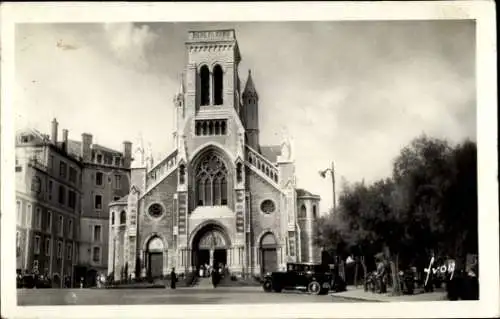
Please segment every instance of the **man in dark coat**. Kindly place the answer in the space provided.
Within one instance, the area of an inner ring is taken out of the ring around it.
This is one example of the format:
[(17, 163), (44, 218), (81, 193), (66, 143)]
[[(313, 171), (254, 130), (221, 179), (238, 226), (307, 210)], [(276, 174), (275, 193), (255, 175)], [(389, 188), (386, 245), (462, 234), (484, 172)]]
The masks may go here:
[(176, 287), (177, 277), (175, 272), (175, 268), (172, 268), (172, 270), (170, 274), (171, 283), (170, 284), (171, 289), (175, 289)]
[(214, 266), (214, 268), (212, 268), (212, 274), (211, 272), (212, 278), (212, 282), (214, 289), (218, 285), (219, 279), (218, 268), (217, 270)]

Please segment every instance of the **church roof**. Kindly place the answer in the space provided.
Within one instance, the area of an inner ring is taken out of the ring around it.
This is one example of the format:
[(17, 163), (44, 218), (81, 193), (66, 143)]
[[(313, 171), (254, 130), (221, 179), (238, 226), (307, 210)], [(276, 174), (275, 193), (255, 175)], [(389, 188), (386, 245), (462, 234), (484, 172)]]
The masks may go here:
[(248, 76), (245, 87), (243, 92), (243, 96), (250, 94), (252, 94), (258, 96), (255, 87), (251, 74), (251, 71), (249, 70)]
[(261, 146), (260, 149), (262, 155), (267, 159), (273, 163), (276, 163), (279, 155), (281, 155), (281, 146), (279, 145), (269, 145), (267, 146)]
[(316, 195), (304, 189), (298, 188), (296, 189), (297, 197), (318, 197), (319, 199), (319, 195)]

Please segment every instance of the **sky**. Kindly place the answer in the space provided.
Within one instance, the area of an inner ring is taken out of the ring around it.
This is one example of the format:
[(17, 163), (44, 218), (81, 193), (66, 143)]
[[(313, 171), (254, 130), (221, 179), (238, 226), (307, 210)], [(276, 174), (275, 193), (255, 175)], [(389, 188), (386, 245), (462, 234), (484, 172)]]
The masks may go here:
[(50, 134), (50, 121), (56, 116), (60, 129), (69, 129), (69, 138), (79, 140), (83, 131), (93, 134), (95, 143), (120, 150), (123, 140), (137, 141), (139, 134), (149, 143), (158, 158), (164, 157), (172, 150), (173, 102), (186, 61), (185, 42), (189, 30), (220, 29), (234, 28), (242, 57), (239, 72), (243, 86), (250, 68), (259, 97), (260, 139), (263, 145), (280, 144), (284, 130), (293, 138), (298, 186), (322, 196), (321, 212), (332, 207), (332, 181), (320, 178), (318, 171), (335, 162), (337, 193), (341, 188), (340, 181), (354, 182), (364, 180), (368, 182), (390, 176), (393, 160), (412, 139), (422, 134), (458, 143), (466, 139), (476, 140), (475, 26), (473, 21), (440, 20), (436, 21), (368, 21), (181, 23), (59, 24), (23, 24), (16, 27), (15, 75), (16, 79), (15, 108), (17, 128), (31, 127)]

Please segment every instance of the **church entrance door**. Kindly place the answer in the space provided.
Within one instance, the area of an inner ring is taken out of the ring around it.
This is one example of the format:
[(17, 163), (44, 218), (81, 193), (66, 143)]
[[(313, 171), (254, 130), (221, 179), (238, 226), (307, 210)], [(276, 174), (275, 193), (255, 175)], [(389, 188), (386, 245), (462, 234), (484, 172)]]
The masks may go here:
[(221, 265), (226, 266), (227, 264), (227, 250), (230, 246), (229, 241), (223, 229), (216, 225), (210, 224), (199, 230), (193, 240), (193, 265), (198, 271), (202, 265), (203, 266), (208, 265), (212, 267), (217, 267)]
[(262, 238), (260, 243), (261, 259), (261, 271), (263, 274), (276, 271), (278, 267), (277, 248), (277, 242), (275, 236), (271, 233), (266, 233)]
[(153, 237), (149, 242), (147, 248), (146, 256), (147, 268), (147, 273), (149, 277), (156, 278), (163, 276), (163, 260), (164, 248), (162, 240), (158, 237)]
[(150, 252), (149, 255), (149, 269), (151, 277), (156, 278), (161, 277), (163, 269), (163, 254), (159, 252)]

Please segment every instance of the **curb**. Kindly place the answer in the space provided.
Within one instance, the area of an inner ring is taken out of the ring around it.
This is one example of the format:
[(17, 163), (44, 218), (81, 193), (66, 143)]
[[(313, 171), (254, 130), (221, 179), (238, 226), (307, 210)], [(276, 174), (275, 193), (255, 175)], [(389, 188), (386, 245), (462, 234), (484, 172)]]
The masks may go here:
[(373, 299), (358, 297), (348, 296), (344, 296), (332, 294), (330, 294), (331, 297), (352, 300), (364, 302), (390, 302), (388, 301)]

